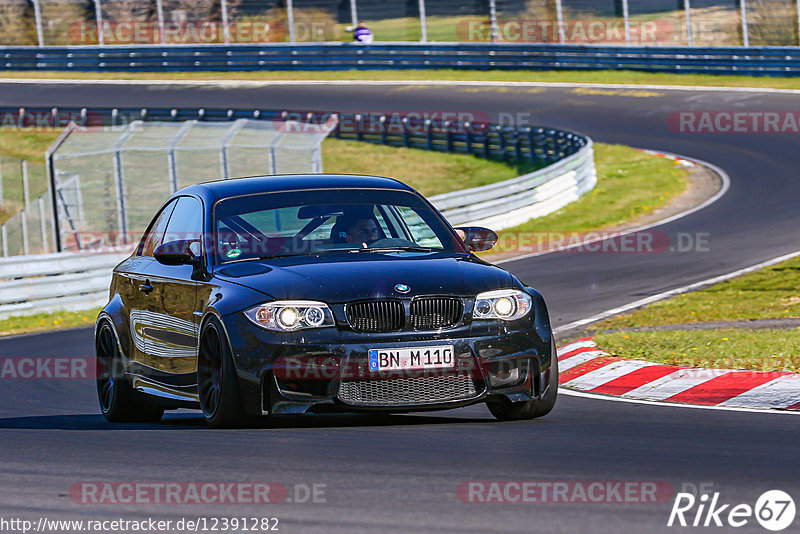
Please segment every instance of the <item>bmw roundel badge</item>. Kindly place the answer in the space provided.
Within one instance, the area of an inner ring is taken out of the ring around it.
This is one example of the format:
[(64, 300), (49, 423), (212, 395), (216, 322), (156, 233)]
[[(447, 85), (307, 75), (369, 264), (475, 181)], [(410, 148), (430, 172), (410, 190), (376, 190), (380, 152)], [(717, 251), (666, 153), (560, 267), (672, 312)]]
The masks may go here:
[(408, 285), (404, 284), (397, 284), (394, 286), (394, 290), (400, 293), (405, 294), (409, 292), (410, 291), (410, 287)]

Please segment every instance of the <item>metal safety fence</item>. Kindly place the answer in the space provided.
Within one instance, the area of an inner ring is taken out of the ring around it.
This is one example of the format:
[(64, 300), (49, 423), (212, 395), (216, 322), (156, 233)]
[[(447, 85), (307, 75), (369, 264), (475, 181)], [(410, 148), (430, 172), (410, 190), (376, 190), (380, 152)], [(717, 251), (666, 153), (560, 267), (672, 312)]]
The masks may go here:
[(0, 70), (117, 71), (185, 71), (348, 70), (466, 69), (479, 70), (627, 70), (654, 72), (696, 73), (725, 75), (796, 76), (800, 73), (800, 50), (796, 47), (705, 48), (691, 47), (643, 47), (543, 44), (440, 44), (377, 44), (366, 46), (343, 44), (251, 45), (187, 47), (111, 47), (51, 48), (21, 47), (0, 49)]
[(413, 0), (407, 1), (351, 0), (0, 0), (0, 45), (160, 45), (231, 43), (281, 43), (353, 41), (357, 24), (365, 24), (375, 42), (495, 42), (630, 45), (643, 46), (797, 46), (800, 42), (798, 0)]
[(165, 122), (146, 122), (140, 119), (103, 128), (81, 128), (74, 122), (48, 152), (48, 163), (51, 169), (58, 230), (56, 237), (59, 251), (125, 245), (135, 240), (134, 236), (144, 231), (152, 216), (153, 206), (159, 205), (177, 190), (191, 184), (218, 179), (287, 173), (322, 173), (321, 143), (336, 125), (336, 116), (330, 116), (326, 122), (309, 126), (296, 121), (239, 119), (228, 121), (202, 122), (196, 119)]
[(49, 252), (55, 250), (53, 239), (52, 207), (44, 165), (0, 155), (0, 256), (4, 257), (25, 254), (36, 254)]

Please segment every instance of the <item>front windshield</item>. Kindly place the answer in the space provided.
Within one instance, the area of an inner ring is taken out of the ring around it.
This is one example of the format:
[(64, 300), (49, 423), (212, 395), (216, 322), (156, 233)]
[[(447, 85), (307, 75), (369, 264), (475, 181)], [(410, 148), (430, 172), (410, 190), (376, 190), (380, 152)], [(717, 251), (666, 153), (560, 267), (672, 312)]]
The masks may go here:
[(464, 252), (461, 242), (434, 211), (415, 195), (406, 192), (385, 190), (344, 189), (340, 190), (314, 190), (279, 193), (268, 193), (229, 198), (217, 203), (214, 210), (215, 247), (218, 262), (223, 263), (250, 259), (338, 252), (357, 252), (377, 249), (384, 250), (435, 251)]

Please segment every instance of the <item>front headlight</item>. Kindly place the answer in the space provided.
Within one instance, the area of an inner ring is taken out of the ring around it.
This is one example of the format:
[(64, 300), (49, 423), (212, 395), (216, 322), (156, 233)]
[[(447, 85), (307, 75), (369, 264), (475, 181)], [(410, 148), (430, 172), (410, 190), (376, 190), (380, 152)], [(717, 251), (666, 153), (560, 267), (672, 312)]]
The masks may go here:
[(516, 320), (521, 318), (528, 314), (531, 309), (532, 299), (528, 294), (522, 291), (514, 289), (505, 289), (486, 292), (479, 294), (476, 298), (473, 314), (473, 319), (480, 320), (491, 320), (498, 319), (508, 321)]
[(257, 306), (244, 312), (247, 317), (258, 326), (269, 330), (285, 332), (303, 329), (334, 326), (333, 314), (325, 303), (313, 301), (274, 301)]

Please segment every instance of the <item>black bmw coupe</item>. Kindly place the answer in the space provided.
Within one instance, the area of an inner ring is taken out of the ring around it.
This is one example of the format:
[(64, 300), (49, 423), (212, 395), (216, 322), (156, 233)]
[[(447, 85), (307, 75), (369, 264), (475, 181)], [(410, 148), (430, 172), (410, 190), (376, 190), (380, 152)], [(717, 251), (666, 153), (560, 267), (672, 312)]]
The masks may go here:
[(490, 249), (498, 238), (494, 232), (479, 227), (452, 228), (439, 212), (415, 190), (394, 179), (351, 175), (285, 175), (221, 181), (190, 186), (174, 194), (157, 212), (133, 254), (114, 269), (109, 300), (96, 323), (97, 387), (102, 413), (108, 421), (156, 421), (169, 409), (199, 408), (210, 427), (237, 426), (280, 414), (371, 411), (398, 412), (447, 409), (483, 402), (499, 420), (528, 419), (548, 414), (557, 398), (558, 374), (554, 340), (544, 298), (505, 270), (481, 260), (472, 253)]

